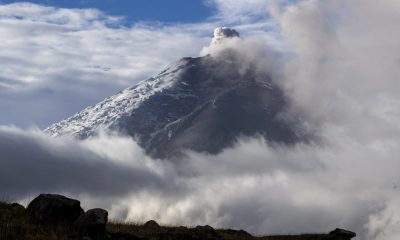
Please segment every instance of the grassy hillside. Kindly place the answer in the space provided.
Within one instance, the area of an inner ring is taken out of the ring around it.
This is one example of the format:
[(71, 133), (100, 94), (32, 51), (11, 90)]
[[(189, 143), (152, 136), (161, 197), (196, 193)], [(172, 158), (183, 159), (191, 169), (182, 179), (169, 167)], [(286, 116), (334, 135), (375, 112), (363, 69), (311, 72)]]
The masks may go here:
[[(145, 240), (199, 240), (203, 239), (212, 240), (301, 240), (336, 240), (335, 237), (329, 234), (313, 234), (286, 236), (269, 236), (255, 237), (242, 230), (220, 229), (216, 229), (206, 226), (201, 226), (190, 228), (186, 227), (160, 226), (155, 222), (151, 221), (145, 224), (120, 223), (111, 221), (107, 225), (107, 236), (102, 239), (113, 240), (134, 240), (138, 239)], [(12, 204), (4, 202), (0, 202), (0, 240), (68, 240), (89, 239), (79, 237), (70, 226), (48, 224), (44, 225), (34, 223), (26, 213), (25, 208), (18, 204)]]
[(233, 240), (337, 240), (332, 235), (326, 234), (311, 234), (297, 235), (275, 236), (265, 236), (259, 237), (253, 236), (243, 230), (221, 229), (210, 230), (205, 227), (198, 227), (190, 228), (181, 226), (177, 227), (170, 226), (148, 227), (141, 224), (117, 223), (109, 223), (108, 228), (108, 233), (118, 233), (133, 234), (141, 238), (156, 239), (169, 239), (173, 240), (178, 239), (210, 239)]

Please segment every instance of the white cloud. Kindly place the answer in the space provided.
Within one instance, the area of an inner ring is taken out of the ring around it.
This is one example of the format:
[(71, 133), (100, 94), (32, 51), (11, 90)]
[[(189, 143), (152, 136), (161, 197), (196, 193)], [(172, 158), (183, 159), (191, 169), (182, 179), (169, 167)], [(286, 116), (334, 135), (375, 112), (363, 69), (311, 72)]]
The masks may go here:
[(0, 17), (3, 19), (17, 19), (46, 24), (46, 23), (51, 24), (60, 25), (66, 28), (74, 28), (77, 30), (87, 27), (102, 27), (106, 24), (118, 23), (119, 18), (105, 15), (105, 14), (98, 10), (94, 9), (63, 9), (29, 3), (30, 2), (15, 3), (4, 5), (0, 5)]
[(118, 18), (106, 15), (96, 9), (62, 9), (26, 3), (17, 3), (13, 4), (0, 5), (0, 42), (2, 49), (0, 56), (0, 66), (2, 70), (0, 74), (0, 108), (8, 114), (1, 120), (2, 124), (15, 124), (24, 126), (35, 124), (44, 127), (108, 96), (139, 81), (152, 76), (161, 71), (164, 66), (185, 56), (197, 56), (202, 46), (208, 42), (208, 38), (202, 30), (202, 25), (189, 25), (168, 26), (140, 23), (127, 27), (121, 26)]
[[(89, 139), (84, 142), (78, 142), (72, 138), (68, 137), (56, 139), (51, 138), (37, 129), (26, 131), (13, 127), (0, 126), (0, 138), (2, 155), (0, 159), (1, 171), (0, 193), (18, 198), (29, 196), (38, 192), (62, 192), (76, 195), (87, 194), (94, 196), (112, 197), (123, 196), (135, 189), (135, 185), (140, 188), (145, 183), (150, 188), (151, 184), (155, 187), (162, 185), (163, 172), (158, 169), (157, 162), (150, 164), (144, 164), (148, 159), (132, 139), (127, 137), (107, 136), (102, 135), (95, 139)], [(115, 157), (122, 146), (129, 146), (130, 151), (125, 151), (125, 155), (113, 158), (109, 158), (111, 153)], [(118, 143), (118, 145), (110, 145), (110, 142)], [(107, 152), (101, 149), (107, 148)], [(128, 159), (131, 161), (121, 161)]]
[[(361, 179), (366, 185), (360, 184), (351, 190), (355, 191), (364, 190), (360, 196), (365, 199), (370, 198), (375, 200), (377, 205), (383, 205), (384, 211), (379, 211), (374, 215), (369, 217), (368, 227), (369, 235), (364, 235), (366, 239), (398, 239), (398, 233), (394, 230), (399, 224), (390, 214), (398, 215), (397, 208), (393, 205), (394, 199), (399, 199), (396, 188), (389, 188), (397, 185), (398, 179), (393, 168), (397, 168), (396, 151), (399, 146), (399, 129), (400, 104), (398, 78), (400, 74), (398, 58), (400, 35), (396, 28), (396, 22), (399, 18), (397, 1), (387, 1), (379, 3), (375, 1), (323, 1), (311, 0), (301, 2), (275, 10), (274, 15), (280, 25), (283, 38), (292, 51), (282, 79), (282, 83), (293, 103), (293, 113), (300, 114), (311, 128), (322, 134), (325, 141), (348, 144), (341, 147), (342, 154), (334, 152), (339, 160), (331, 160), (336, 164), (347, 159), (344, 165), (360, 173), (345, 172), (341, 179), (348, 177), (347, 186), (337, 187), (343, 191)], [(334, 127), (335, 131), (326, 131)]]
[(0, 193), (19, 198), (30, 198), (39, 192), (57, 192), (81, 199), (84, 207), (103, 207), (109, 209), (112, 218), (139, 221), (154, 219), (165, 224), (180, 224), (185, 225), (210, 224), (216, 227), (228, 227), (241, 228), (257, 234), (280, 234), (310, 232), (326, 232), (338, 227), (354, 230), (364, 239), (396, 239), (398, 221), (393, 217), (399, 214), (396, 199), (400, 198), (398, 171), (400, 164), (396, 157), (400, 152), (398, 143), (382, 141), (380, 146), (372, 139), (362, 142), (336, 126), (323, 128), (324, 143), (301, 143), (294, 146), (268, 146), (262, 139), (243, 139), (234, 147), (214, 156), (190, 152), (187, 158), (177, 162), (161, 161), (148, 158), (130, 137), (101, 134), (97, 137), (80, 142), (69, 137), (54, 139), (36, 130), (26, 131), (2, 126), (0, 130), (1, 155), (0, 160)]
[[(293, 104), (290, 114), (311, 128), (317, 137), (314, 141), (293, 146), (268, 146), (259, 139), (241, 140), (235, 147), (215, 156), (190, 153), (188, 158), (180, 162), (162, 162), (146, 157), (131, 139), (119, 136), (102, 136), (82, 142), (66, 138), (54, 140), (38, 132), (6, 128), (0, 128), (0, 179), (0, 190), (21, 197), (27, 192), (62, 191), (81, 197), (85, 206), (101, 206), (111, 209), (111, 216), (143, 221), (154, 219), (164, 223), (192, 225), (199, 224), (247, 229), (255, 233), (290, 233), (328, 231), (336, 227), (348, 228), (357, 232), (361, 239), (398, 239), (400, 210), (398, 206), (400, 177), (398, 173), (400, 141), (399, 52), (400, 45), (398, 1), (338, 0), (308, 0), (271, 7), (276, 23), (263, 22), (263, 17), (240, 17), (244, 22), (237, 29), (248, 34), (258, 32), (258, 37), (233, 42), (227, 46), (241, 51), (245, 63), (262, 59), (260, 65), (275, 73)], [(214, 28), (210, 22), (198, 25), (184, 25), (187, 29), (179, 30), (182, 26), (157, 27), (137, 24), (131, 28), (111, 28), (102, 23), (99, 27), (71, 31), (61, 23), (35, 22), (8, 16), (0, 19), (0, 30), (16, 38), (16, 43), (0, 38), (12, 51), (1, 57), (8, 61), (1, 61), (5, 70), (1, 78), (2, 105), (11, 100), (7, 96), (18, 93), (30, 100), (37, 96), (30, 91), (48, 85), (50, 89), (68, 89), (67, 94), (76, 91), (88, 92), (87, 88), (101, 84), (111, 87), (111, 79), (120, 79), (120, 86), (127, 84), (130, 75), (146, 74), (162, 64), (153, 56), (164, 55), (163, 62), (182, 54), (181, 44), (190, 53), (195, 50), (189, 45), (194, 41), (198, 51), (206, 40), (204, 32)], [(259, 1), (247, 8), (238, 1), (222, 1), (217, 1), (219, 10), (240, 15), (249, 11), (255, 6), (260, 10), (265, 1)], [(266, 45), (264, 39), (285, 41), (276, 45), (291, 47), (279, 56)], [(275, 27), (281, 31), (273, 37), (261, 30), (267, 26)], [(131, 71), (131, 65), (140, 67), (141, 62), (153, 66), (142, 72)], [(101, 169), (108, 173), (99, 178), (87, 178), (93, 170)], [(51, 168), (55, 175), (42, 175), (43, 167)], [(219, 23), (235, 21), (226, 16), (215, 21)], [(102, 201), (94, 199), (95, 194), (104, 194)], [(70, 75), (79, 76), (78, 81), (70, 80)], [(193, 32), (198, 33), (197, 37), (188, 37)], [(44, 51), (46, 45), (55, 49)], [(59, 75), (55, 83), (49, 80)], [(59, 62), (63, 63), (60, 71), (57, 67)], [(93, 76), (99, 76), (93, 84)], [(109, 66), (114, 60), (117, 64)]]
[(242, 1), (228, 0), (209, 0), (205, 2), (212, 6), (215, 6), (218, 12), (215, 17), (221, 19), (225, 21), (229, 21), (238, 23), (239, 22), (249, 22), (249, 20), (257, 19), (265, 17), (267, 10), (268, 4), (272, 1), (268, 0), (246, 0)]

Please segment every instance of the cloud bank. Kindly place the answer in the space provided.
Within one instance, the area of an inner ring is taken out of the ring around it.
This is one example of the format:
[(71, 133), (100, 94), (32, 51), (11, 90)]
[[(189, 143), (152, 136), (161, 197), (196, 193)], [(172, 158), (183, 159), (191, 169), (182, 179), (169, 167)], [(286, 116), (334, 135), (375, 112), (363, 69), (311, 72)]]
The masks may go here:
[[(37, 130), (24, 131), (16, 128), (0, 127), (0, 192), (22, 198), (44, 191), (65, 193), (82, 198), (85, 207), (101, 206), (111, 210), (111, 217), (139, 221), (154, 219), (163, 223), (192, 225), (209, 224), (218, 227), (242, 228), (258, 234), (269, 234), (329, 231), (336, 227), (348, 228), (359, 233), (358, 239), (393, 240), (400, 237), (399, 177), (400, 131), (399, 63), (400, 33), (398, 29), (400, 3), (394, 0), (382, 2), (363, 0), (348, 1), (342, 0), (309, 0), (269, 5), (268, 15), (274, 18), (278, 38), (283, 41), (271, 50), (265, 34), (246, 40), (236, 39), (226, 46), (248, 54), (242, 59), (245, 64), (259, 59), (260, 66), (277, 66), (263, 69), (274, 74), (274, 79), (285, 91), (293, 106), (286, 114), (309, 128), (318, 137), (313, 141), (290, 146), (270, 146), (260, 139), (241, 139), (236, 146), (215, 156), (189, 152), (187, 158), (179, 162), (158, 161), (145, 156), (131, 139), (115, 135), (103, 135), (80, 142), (70, 138), (52, 139)], [(232, 6), (233, 1), (214, 1), (230, 11), (240, 15), (240, 8)], [(259, 22), (248, 28), (250, 33), (257, 26), (267, 26), (261, 16)], [(206, 48), (211, 54), (220, 51)], [(268, 6), (268, 1), (259, 3)]]
[[(165, 188), (162, 183), (163, 173), (159, 171), (156, 162), (152, 165), (146, 165), (146, 157), (138, 146), (131, 139), (109, 135), (88, 140), (84, 142), (80, 142), (68, 137), (56, 139), (52, 139), (37, 129), (25, 131), (12, 127), (0, 127), (0, 142), (2, 155), (0, 165), (2, 170), (0, 188), (3, 194), (18, 198), (42, 191), (50, 192), (59, 191), (74, 194), (79, 194), (83, 193), (98, 197), (123, 196), (143, 185)], [(122, 155), (116, 153), (129, 146)]]
[(336, 227), (348, 228), (357, 231), (365, 239), (397, 239), (399, 186), (400, 181), (398, 171), (400, 164), (396, 157), (400, 153), (396, 144), (385, 148), (359, 141), (337, 127), (324, 128), (324, 143), (300, 144), (293, 146), (269, 146), (261, 139), (243, 139), (235, 147), (215, 156), (189, 152), (188, 157), (180, 162), (159, 161), (145, 156), (140, 148), (130, 138), (112, 135), (103, 135), (80, 142), (70, 138), (53, 139), (37, 130), (26, 131), (4, 127), (0, 128), (0, 143), (2, 155), (0, 161), (0, 193), (19, 199), (29, 198), (40, 192), (56, 192), (79, 198), (85, 207), (101, 206), (110, 210), (111, 217), (124, 220), (143, 221), (154, 219), (162, 223), (187, 225), (210, 224), (216, 227), (229, 227), (242, 228), (257, 234), (275, 234), (329, 231)]

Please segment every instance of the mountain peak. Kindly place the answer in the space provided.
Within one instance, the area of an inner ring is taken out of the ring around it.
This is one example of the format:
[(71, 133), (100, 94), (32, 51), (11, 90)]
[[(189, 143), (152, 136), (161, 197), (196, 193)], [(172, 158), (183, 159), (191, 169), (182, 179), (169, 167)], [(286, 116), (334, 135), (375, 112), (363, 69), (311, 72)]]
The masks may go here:
[[(238, 138), (243, 137), (262, 136), (269, 142), (288, 144), (298, 141), (302, 137), (297, 135), (296, 126), (279, 115), (286, 105), (286, 99), (280, 88), (276, 86), (268, 74), (260, 74), (252, 68), (243, 73), (239, 71), (240, 62), (234, 61), (228, 61), (224, 58), (215, 58), (208, 56), (195, 58), (184, 58), (167, 68), (156, 76), (143, 81), (132, 87), (124, 90), (91, 107), (87, 108), (71, 117), (47, 128), (45, 132), (53, 136), (72, 135), (84, 139), (96, 134), (98, 130), (107, 129), (131, 136), (150, 156), (158, 158), (173, 158), (182, 154), (187, 149), (197, 152), (206, 152), (212, 154), (217, 154), (226, 148), (234, 145)], [(222, 30), (222, 35), (230, 35), (237, 38), (237, 33)]]
[(212, 40), (212, 44), (217, 44), (221, 43), (224, 39), (231, 38), (240, 37), (240, 36), (239, 32), (234, 29), (226, 27), (219, 27), (214, 30), (214, 36)]

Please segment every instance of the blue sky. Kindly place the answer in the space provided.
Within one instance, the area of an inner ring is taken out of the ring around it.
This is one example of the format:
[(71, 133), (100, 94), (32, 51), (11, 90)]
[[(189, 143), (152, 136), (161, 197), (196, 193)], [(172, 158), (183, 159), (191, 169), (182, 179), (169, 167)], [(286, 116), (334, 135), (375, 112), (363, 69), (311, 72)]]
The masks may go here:
[[(50, 6), (65, 8), (95, 8), (100, 10), (109, 15), (121, 16), (125, 16), (125, 24), (129, 25), (130, 23), (140, 21), (154, 21), (175, 23), (178, 22), (195, 22), (204, 21), (213, 14), (213, 8), (203, 0), (166, 0), (162, 1), (158, 0), (119, 0), (115, 1), (111, 0), (81, 0), (77, 1), (65, 0), (31, 0), (24, 2), (29, 2), (39, 4)], [(18, 1), (2, 0), (0, 3), (11, 3), (22, 2), (24, 1)]]

